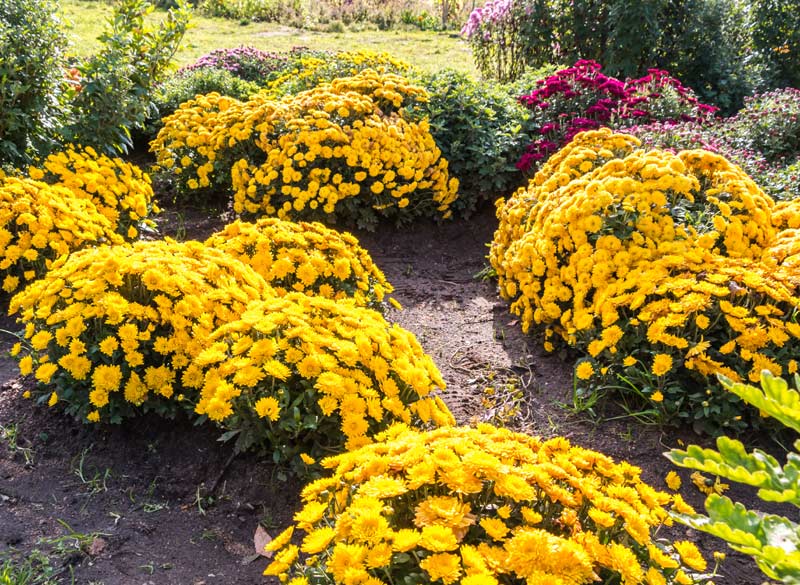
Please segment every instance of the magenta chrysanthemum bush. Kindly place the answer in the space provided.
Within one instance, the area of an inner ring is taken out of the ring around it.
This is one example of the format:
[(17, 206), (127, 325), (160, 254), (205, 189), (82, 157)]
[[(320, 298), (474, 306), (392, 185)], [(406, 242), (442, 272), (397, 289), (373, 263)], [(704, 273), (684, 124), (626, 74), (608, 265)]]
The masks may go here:
[(532, 92), (519, 98), (520, 102), (531, 110), (535, 137), (525, 153), (517, 163), (517, 167), (524, 172), (535, 170), (539, 164), (570, 141), (579, 132), (601, 128), (669, 120), (705, 120), (712, 117), (717, 108), (699, 102), (692, 92), (665, 71), (652, 69), (642, 78), (623, 81), (602, 73), (600, 64), (589, 60), (583, 60), (538, 82), (538, 87)]

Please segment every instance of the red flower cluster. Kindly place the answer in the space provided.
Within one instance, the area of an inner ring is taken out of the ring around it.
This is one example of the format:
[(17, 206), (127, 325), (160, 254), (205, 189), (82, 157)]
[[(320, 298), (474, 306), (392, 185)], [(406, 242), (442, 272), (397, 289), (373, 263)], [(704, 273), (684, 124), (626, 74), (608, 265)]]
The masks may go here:
[(663, 70), (651, 69), (647, 75), (638, 79), (622, 81), (602, 73), (600, 64), (590, 60), (580, 60), (572, 67), (561, 70), (537, 83), (539, 87), (530, 94), (518, 98), (521, 103), (533, 111), (539, 138), (530, 144), (516, 166), (526, 173), (567, 143), (578, 133), (606, 126), (613, 127), (633, 123), (646, 123), (669, 120), (705, 120), (714, 115), (718, 108), (700, 103), (691, 90)]

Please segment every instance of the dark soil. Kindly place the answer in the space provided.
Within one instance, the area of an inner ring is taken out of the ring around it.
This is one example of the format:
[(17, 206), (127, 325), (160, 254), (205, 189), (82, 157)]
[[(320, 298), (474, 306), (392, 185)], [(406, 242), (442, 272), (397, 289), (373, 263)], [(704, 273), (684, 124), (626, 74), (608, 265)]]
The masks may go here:
[[(231, 446), (217, 442), (215, 430), (147, 417), (115, 428), (89, 427), (21, 397), (25, 381), (18, 379), (14, 361), (3, 356), (0, 360), (0, 433), (6, 432), (0, 444), (0, 550), (48, 552), (61, 582), (87, 584), (247, 584), (271, 582), (260, 575), (268, 561), (254, 556), (253, 535), (260, 522), (273, 536), (288, 525), (298, 505), (300, 484), (292, 480), (282, 481), (271, 463), (248, 455), (231, 459)], [(544, 354), (536, 337), (524, 336), (492, 282), (475, 278), (486, 265), (487, 245), (497, 224), (489, 205), (470, 220), (442, 224), (422, 223), (401, 229), (385, 228), (358, 236), (392, 284), (404, 310), (387, 312), (387, 317), (414, 332), (441, 369), (448, 386), (443, 397), (461, 422), (490, 420), (547, 437), (562, 434), (575, 443), (639, 465), (647, 482), (664, 490), (663, 478), (671, 466), (661, 454), (679, 442), (703, 442), (689, 430), (645, 427), (610, 403), (604, 421), (570, 411), (572, 382), (570, 357)], [(222, 213), (195, 210), (166, 211), (161, 230), (168, 236), (203, 238), (223, 225)], [(749, 558), (729, 552), (718, 583), (755, 584), (765, 580)], [(707, 553), (726, 549), (720, 541), (676, 526), (670, 536), (695, 539)], [(683, 469), (684, 495), (700, 510), (703, 497), (695, 491)], [(734, 486), (728, 494), (754, 508), (760, 504), (753, 494)], [(15, 339), (3, 334), (1, 351), (4, 355)], [(79, 543), (62, 537), (71, 531), (86, 536)], [(14, 321), (5, 317), (0, 328), (15, 331)], [(9, 429), (16, 430), (16, 449), (9, 437)]]

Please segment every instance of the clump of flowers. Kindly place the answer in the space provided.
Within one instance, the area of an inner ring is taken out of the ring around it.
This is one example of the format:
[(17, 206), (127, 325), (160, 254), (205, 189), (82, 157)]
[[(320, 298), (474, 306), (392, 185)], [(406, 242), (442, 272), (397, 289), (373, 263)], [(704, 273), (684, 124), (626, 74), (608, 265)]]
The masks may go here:
[(62, 152), (52, 154), (45, 159), (40, 167), (32, 167), (28, 170), (31, 178), (66, 187), (78, 197), (90, 199), (101, 214), (109, 220), (118, 234), (129, 241), (138, 239), (143, 230), (152, 230), (154, 223), (149, 217), (160, 211), (153, 201), (154, 197), (150, 177), (137, 166), (116, 158), (100, 155), (91, 147), (80, 149), (70, 148)]
[(382, 52), (378, 53), (364, 50), (328, 52), (298, 48), (289, 52), (289, 63), (280, 74), (266, 84), (267, 91), (274, 96), (284, 96), (309, 90), (339, 78), (355, 76), (366, 70), (375, 71), (381, 74), (393, 74), (406, 77), (412, 70), (410, 64)]
[(797, 240), (796, 229), (780, 230), (772, 218), (774, 203), (741, 170), (719, 155), (704, 151), (641, 151), (635, 138), (604, 130), (580, 134), (544, 166), (528, 187), (497, 207), (500, 220), (490, 257), (499, 278), (501, 294), (512, 301), (511, 310), (520, 316), (525, 332), (535, 325), (543, 327), (546, 348), (552, 350), (558, 339), (587, 353), (578, 378), (594, 389), (617, 385), (664, 419), (683, 420), (713, 433), (721, 426), (737, 429), (760, 424), (737, 398), (716, 385), (712, 374), (720, 371), (733, 380), (757, 380), (764, 368), (778, 375), (797, 372), (796, 352), (800, 346)]
[(427, 122), (409, 122), (401, 116), (404, 106), (426, 98), (425, 90), (398, 76), (367, 70), (353, 77), (337, 79), (312, 90), (275, 101), (263, 93), (244, 103), (212, 94), (183, 105), (166, 123), (152, 147), (161, 168), (170, 171), (178, 178), (178, 187), (186, 192), (226, 184), (233, 193), (233, 211), (246, 217), (264, 214), (285, 219), (342, 219), (365, 228), (374, 225), (379, 216), (394, 217), (399, 221), (434, 211), (449, 217), (449, 205), (457, 196), (458, 181), (448, 177), (447, 164), (431, 136)]
[(628, 127), (621, 130), (637, 137), (645, 148), (657, 148), (674, 151), (697, 149), (702, 149), (717, 153), (739, 166), (773, 199), (790, 201), (800, 196), (800, 161), (789, 162), (785, 159), (770, 160), (760, 151), (751, 149), (753, 145), (740, 140), (738, 125), (735, 118), (716, 120), (712, 123), (691, 121), (675, 122), (659, 122)]
[(394, 422), (447, 425), (455, 422), (442, 400), (430, 393), (445, 385), (432, 359), (424, 353), (414, 335), (395, 324), (388, 324), (379, 313), (346, 301), (337, 301), (291, 292), (285, 296), (251, 304), (239, 319), (233, 319), (213, 333), (213, 344), (194, 361), (204, 372), (204, 381), (196, 412), (218, 423), (234, 434), (239, 433), (237, 448), (245, 449), (255, 444), (273, 452), (274, 461), (296, 461), (300, 453), (313, 457), (358, 447), (371, 442), (371, 438)]
[(203, 382), (202, 372), (191, 360), (207, 347), (209, 337), (218, 326), (236, 320), (249, 302), (273, 294), (264, 280), (249, 267), (229, 255), (196, 242), (178, 243), (168, 240), (113, 246), (97, 246), (60, 258), (43, 277), (12, 298), (9, 309), (25, 327), (25, 342), (14, 349), (22, 375), (35, 374), (40, 398), (52, 405), (63, 402), (69, 414), (83, 420), (118, 422), (123, 418), (149, 409), (168, 417), (182, 407), (192, 409)]
[[(507, 583), (685, 583), (705, 582), (707, 563), (693, 543), (686, 541), (671, 542), (653, 539), (653, 531), (663, 523), (670, 523), (666, 508), (673, 498), (641, 482), (639, 469), (625, 462), (618, 463), (599, 453), (573, 446), (563, 437), (546, 441), (483, 424), (475, 428), (451, 427), (421, 432), (396, 424), (369, 446), (322, 461), (333, 475), (310, 483), (302, 492), (304, 506), (295, 516), (295, 524), (267, 546), (276, 553), (265, 573), (290, 583), (433, 583), (475, 585)], [(305, 533), (299, 546), (289, 543), (296, 527)], [(676, 497), (674, 508), (687, 512), (690, 508)], [(300, 552), (308, 556), (299, 562)]]
[(290, 222), (272, 218), (263, 218), (254, 223), (236, 221), (208, 239), (206, 245), (227, 252), (255, 269), (281, 296), (293, 291), (339, 300), (351, 297), (357, 305), (379, 309), (386, 293), (393, 290), (366, 250), (360, 247), (357, 239), (348, 233), (341, 233), (317, 223)]
[(519, 98), (520, 102), (532, 111), (533, 132), (538, 135), (518, 162), (517, 167), (525, 172), (536, 169), (547, 158), (566, 144), (578, 133), (603, 127), (614, 127), (668, 120), (708, 120), (717, 109), (699, 102), (692, 92), (665, 71), (653, 69), (643, 78), (623, 81), (601, 73), (601, 64), (588, 60), (581, 60), (574, 65), (537, 82), (538, 88), (529, 94)]
[(246, 81), (254, 82), (263, 86), (278, 75), (290, 62), (289, 54), (262, 51), (254, 47), (244, 45), (236, 48), (216, 49), (200, 57), (193, 63), (178, 70), (177, 75), (200, 69), (223, 69)]
[(52, 185), (28, 178), (0, 175), (0, 276), (3, 290), (8, 293), (16, 291), (22, 284), (40, 277), (50, 268), (56, 259), (90, 244), (123, 242), (111, 221), (101, 213), (90, 199), (76, 196), (73, 191), (61, 185)]

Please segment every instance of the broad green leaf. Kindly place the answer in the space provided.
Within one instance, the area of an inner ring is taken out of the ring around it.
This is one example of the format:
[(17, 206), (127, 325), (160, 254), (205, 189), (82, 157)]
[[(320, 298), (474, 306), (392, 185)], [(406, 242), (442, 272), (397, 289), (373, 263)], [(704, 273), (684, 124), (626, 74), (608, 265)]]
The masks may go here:
[(800, 432), (800, 394), (796, 391), (788, 388), (788, 382), (764, 370), (761, 376), (761, 389), (753, 386), (741, 383), (736, 383), (723, 376), (719, 376), (720, 381), (725, 388), (740, 397), (741, 399), (776, 419), (786, 426)]

